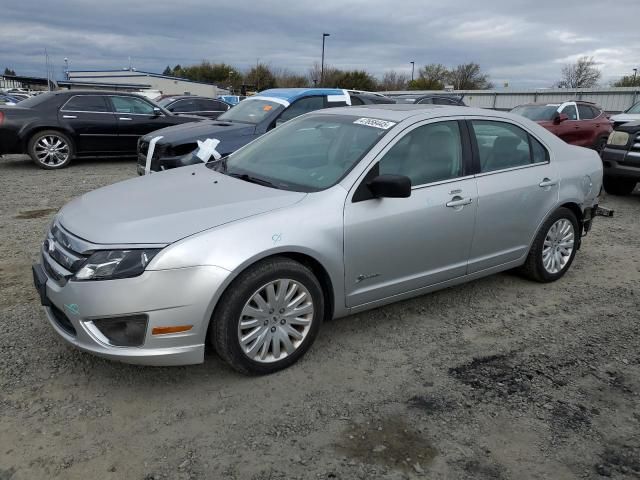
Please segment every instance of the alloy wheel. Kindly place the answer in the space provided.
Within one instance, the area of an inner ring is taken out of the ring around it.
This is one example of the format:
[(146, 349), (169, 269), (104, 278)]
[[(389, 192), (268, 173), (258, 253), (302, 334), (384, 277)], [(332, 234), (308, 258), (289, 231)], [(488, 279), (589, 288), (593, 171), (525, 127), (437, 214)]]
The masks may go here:
[(569, 261), (573, 252), (575, 240), (575, 231), (572, 222), (565, 218), (562, 218), (553, 223), (548, 231), (544, 241), (542, 252), (542, 262), (546, 271), (551, 274), (556, 274), (562, 271)]
[(309, 291), (305, 286), (298, 282), (290, 279), (278, 279), (268, 283), (257, 290), (244, 305), (238, 324), (238, 340), (242, 350), (247, 357), (254, 361), (262, 363), (271, 363), (281, 360), (294, 353), (303, 342), (310, 330), (314, 314), (313, 300)]
[(39, 138), (34, 147), (36, 157), (41, 164), (51, 167), (56, 167), (62, 165), (68, 161), (70, 153), (70, 148), (67, 142), (61, 137), (54, 135), (46, 135), (40, 138)]

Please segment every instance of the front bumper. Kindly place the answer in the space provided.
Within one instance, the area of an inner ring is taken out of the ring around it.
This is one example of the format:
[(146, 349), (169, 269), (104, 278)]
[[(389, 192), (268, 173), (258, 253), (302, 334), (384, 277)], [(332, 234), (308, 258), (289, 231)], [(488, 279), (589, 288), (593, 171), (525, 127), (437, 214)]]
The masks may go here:
[(621, 177), (637, 179), (640, 181), (640, 152), (605, 147), (602, 152), (601, 156), (603, 164), (604, 175), (611, 177)]
[[(47, 275), (44, 269), (37, 264), (34, 268), (34, 282), (39, 291), (47, 317), (56, 332), (69, 344), (81, 350), (103, 357), (128, 363), (162, 366), (202, 363), (204, 358), (206, 335), (216, 296), (228, 274), (226, 270), (212, 266), (203, 266), (168, 270), (146, 271), (138, 277), (103, 281), (57, 281)], [(139, 347), (121, 347), (112, 345), (96, 328), (92, 320), (133, 315), (147, 314), (148, 321), (143, 344)], [(189, 331), (174, 334), (152, 335), (153, 327), (166, 327), (175, 325), (194, 325)]]
[[(195, 158), (191, 153), (184, 155), (171, 157), (163, 156), (158, 157), (155, 153), (150, 163), (150, 173), (158, 172), (175, 168), (202, 163), (199, 159)], [(141, 152), (138, 153), (137, 170), (138, 175), (145, 175), (145, 171), (147, 159), (145, 154)]]

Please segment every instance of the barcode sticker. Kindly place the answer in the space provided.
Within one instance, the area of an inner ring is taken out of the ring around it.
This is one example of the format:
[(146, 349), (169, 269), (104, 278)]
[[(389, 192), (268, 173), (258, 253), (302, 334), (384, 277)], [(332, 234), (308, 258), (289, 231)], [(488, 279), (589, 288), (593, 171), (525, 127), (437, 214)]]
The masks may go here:
[(382, 120), (370, 118), (361, 118), (353, 122), (355, 124), (364, 125), (368, 126), (382, 129), (387, 130), (397, 124), (394, 122)]

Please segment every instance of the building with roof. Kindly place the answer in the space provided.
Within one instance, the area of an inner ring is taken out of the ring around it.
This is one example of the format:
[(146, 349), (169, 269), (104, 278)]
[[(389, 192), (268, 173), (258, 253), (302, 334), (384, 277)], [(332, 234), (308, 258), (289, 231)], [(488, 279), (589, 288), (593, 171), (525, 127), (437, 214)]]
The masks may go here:
[[(141, 71), (134, 69), (126, 69), (122, 70), (77, 70), (68, 72), (68, 83), (80, 85), (84, 88), (89, 88), (93, 85), (108, 85), (112, 88), (120, 85), (128, 89), (145, 89), (156, 90), (165, 95), (197, 95), (211, 97), (228, 94), (229, 92), (212, 84), (194, 81), (183, 78)], [(62, 87), (66, 82), (58, 82)]]

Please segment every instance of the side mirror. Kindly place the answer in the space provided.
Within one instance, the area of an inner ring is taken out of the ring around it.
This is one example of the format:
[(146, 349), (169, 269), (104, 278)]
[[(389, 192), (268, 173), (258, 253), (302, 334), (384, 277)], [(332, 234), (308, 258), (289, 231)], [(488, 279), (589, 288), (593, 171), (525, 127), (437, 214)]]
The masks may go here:
[(162, 115), (162, 110), (158, 107), (154, 107), (153, 110), (153, 115), (157, 117)]
[(562, 113), (557, 113), (554, 115), (553, 122), (555, 125), (559, 124), (569, 119), (569, 118), (566, 114)]
[(369, 189), (376, 198), (408, 198), (411, 194), (411, 181), (408, 176), (384, 174), (386, 175), (380, 175), (372, 179), (367, 185)]

